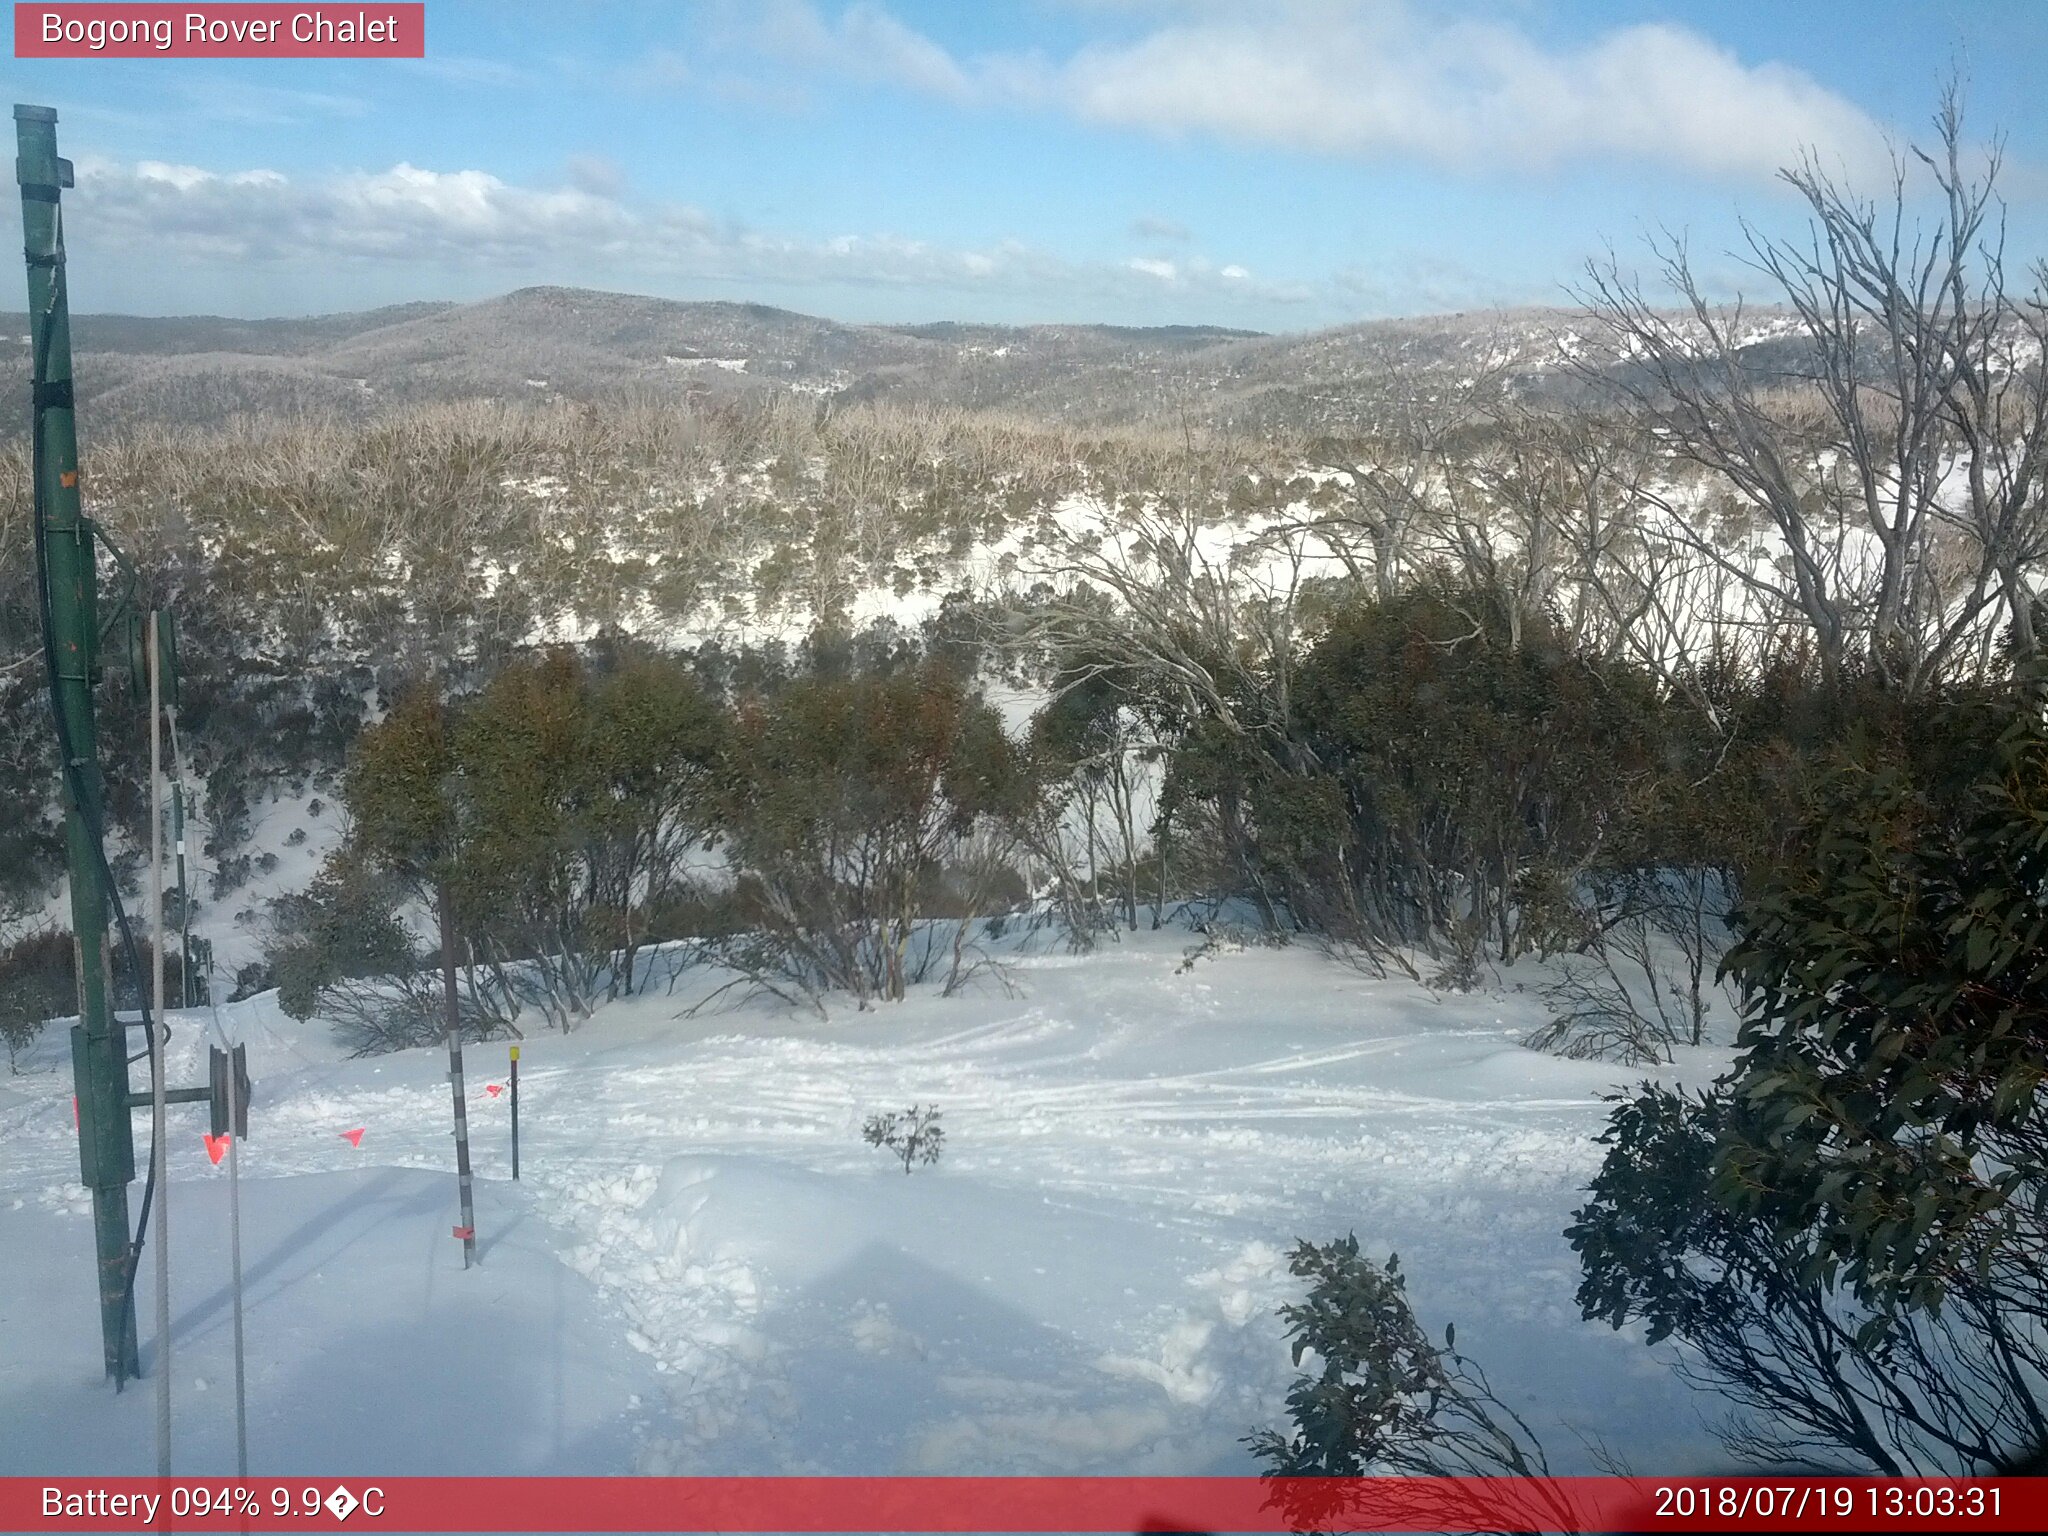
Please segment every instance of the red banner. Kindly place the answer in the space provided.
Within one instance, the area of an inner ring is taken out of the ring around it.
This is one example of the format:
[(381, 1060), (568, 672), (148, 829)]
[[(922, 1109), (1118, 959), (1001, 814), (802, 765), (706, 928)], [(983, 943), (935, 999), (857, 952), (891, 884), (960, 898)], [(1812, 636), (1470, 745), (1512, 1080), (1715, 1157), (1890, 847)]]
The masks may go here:
[(424, 3), (219, 3), (190, 5), (107, 3), (16, 4), (14, 8), (14, 50), (16, 58), (422, 58), (425, 52)]
[(740, 1478), (365, 1478), (286, 1479), (0, 1478), (0, 1532), (216, 1531), (559, 1532), (1089, 1532), (1490, 1531), (2015, 1531), (2048, 1529), (2048, 1484), (2030, 1479), (1910, 1480), (1839, 1478), (1382, 1478), (1356, 1479), (956, 1477)]

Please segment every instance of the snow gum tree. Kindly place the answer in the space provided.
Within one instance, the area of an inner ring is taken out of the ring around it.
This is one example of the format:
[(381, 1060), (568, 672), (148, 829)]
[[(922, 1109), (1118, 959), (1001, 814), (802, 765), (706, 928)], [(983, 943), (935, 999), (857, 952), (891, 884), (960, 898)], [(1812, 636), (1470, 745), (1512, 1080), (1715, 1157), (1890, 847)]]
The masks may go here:
[[(907, 984), (926, 975), (938, 956), (936, 930), (925, 924), (950, 868), (958, 870), (978, 833), (1014, 824), (1031, 802), (1031, 786), (1022, 755), (1007, 738), (996, 713), (944, 666), (926, 663), (890, 674), (816, 675), (798, 679), (770, 698), (742, 704), (735, 722), (723, 811), (745, 916), (771, 943), (754, 968), (762, 980), (776, 974), (814, 997), (821, 987), (851, 990), (861, 1006), (902, 997)], [(984, 880), (953, 898), (963, 923), (989, 895)], [(952, 947), (956, 971), (963, 951)]]
[(403, 693), (383, 720), (362, 732), (351, 754), (342, 792), (352, 821), (342, 857), (357, 861), (363, 869), (388, 876), (435, 913), (444, 981), (444, 1009), (453, 1049), (458, 1029), (489, 1028), (472, 988), (472, 1007), (465, 1012), (458, 998), (457, 957), (460, 952), (465, 843), (455, 780), (456, 765), (449, 708), (435, 690), (416, 685)]
[(1604, 1166), (1569, 1235), (1582, 1260), (1581, 1308), (1618, 1326), (1634, 1319), (1693, 1346), (1684, 1369), (1758, 1413), (1730, 1434), (1737, 1450), (1763, 1461), (1845, 1452), (1883, 1474), (1963, 1473), (2003, 1464), (2017, 1448), (2040, 1444), (2048, 1421), (2048, 1232), (2048, 1125), (2040, 1095), (2048, 1064), (2048, 727), (2038, 672), (2000, 695), (1945, 710), (1946, 756), (1931, 763), (1846, 768), (1833, 782), (1794, 856), (1745, 900), (1727, 967), (1749, 1002), (1737, 1063), (1699, 1097), (1647, 1086), (1613, 1111)]
[(1936, 113), (1934, 146), (1899, 159), (1883, 200), (1859, 196), (1812, 160), (1781, 175), (1810, 213), (1805, 235), (1779, 238), (1748, 227), (1744, 259), (1790, 313), (1786, 320), (1712, 301), (1685, 245), (1669, 240), (1655, 247), (1661, 284), (1680, 298), (1678, 313), (1659, 307), (1613, 259), (1592, 266), (1583, 297), (1591, 318), (1633, 366), (1605, 372), (1583, 356), (1572, 362), (1641, 431), (1708, 474), (1746, 521), (1767, 532), (1769, 559), (1758, 560), (1675, 487), (1644, 494), (1663, 511), (1662, 533), (1720, 569), (1763, 615), (1795, 621), (1830, 679), (1860, 660), (1874, 666), (1889, 686), (1911, 693), (1986, 662), (2002, 618), (2017, 655), (2037, 654), (2032, 573), (2048, 548), (2042, 504), (2048, 465), (2048, 372), (2043, 365), (2045, 272), (2007, 269), (1996, 144), (1981, 161), (1964, 136), (1960, 91), (1951, 86)]
[(40, 1034), (46, 1021), (77, 1009), (74, 944), (70, 934), (52, 929), (27, 936), (0, 949), (0, 1043), (7, 1050), (10, 1066), (18, 1065), (19, 1056)]
[(1241, 751), (1230, 733), (1191, 729), (1175, 750), (1168, 794), (1210, 800), (1222, 824), (1250, 845), (1267, 887), (1296, 921), (1339, 936), (1453, 947), (1471, 954), (1489, 937), (1505, 961), (1534, 946), (1538, 889), (1569, 885), (1591, 865), (1625, 809), (1631, 784), (1654, 770), (1655, 698), (1636, 674), (1577, 652), (1537, 615), (1509, 624), (1496, 592), (1437, 585), (1336, 609), (1298, 666), (1292, 690), (1297, 772), (1282, 771), (1271, 756)]
[(637, 649), (617, 657), (587, 680), (583, 729), (578, 745), (582, 779), (574, 805), (581, 861), (591, 907), (589, 924), (610, 953), (608, 996), (633, 991), (638, 950), (652, 936), (652, 917), (686, 877), (685, 856), (714, 839), (718, 778), (725, 760), (728, 726), (726, 711), (676, 659)]
[[(1029, 744), (1034, 766), (1045, 788), (1041, 828), (1032, 848), (1051, 871), (1072, 934), (1084, 944), (1097, 924), (1108, 921), (1107, 904), (1114, 901), (1127, 928), (1138, 928), (1145, 830), (1141, 817), (1141, 791), (1145, 768), (1164, 753), (1158, 722), (1143, 696), (1132, 692), (1115, 670), (1076, 659), (1054, 680), (1055, 698), (1033, 718)], [(1078, 821), (1079, 850), (1068, 851), (1069, 824)], [(1161, 861), (1165, 855), (1165, 828), (1152, 828)], [(1161, 865), (1155, 919), (1165, 898)]]
[(630, 649), (597, 674), (571, 651), (560, 650), (504, 668), (461, 712), (453, 743), (463, 817), (470, 828), (462, 881), (468, 906), (480, 916), (471, 937), (510, 996), (532, 1000), (558, 1026), (587, 1016), (600, 998), (633, 991), (639, 952), (651, 934), (651, 914), (670, 897), (685, 851), (709, 835), (723, 736), (723, 714), (680, 662)]
[(306, 890), (273, 903), (274, 938), (265, 955), (277, 985), (279, 1005), (287, 1015), (304, 1021), (318, 1014), (330, 1020), (360, 1055), (430, 1042), (441, 1030), (433, 975), (421, 970), (419, 948), (401, 915), (405, 892), (400, 882), (367, 867), (361, 858), (333, 859)]
[[(606, 652), (592, 665), (566, 649), (513, 662), (468, 700), (445, 706), (411, 695), (360, 739), (344, 789), (354, 831), (330, 882), (333, 893), (348, 890), (342, 863), (386, 871), (451, 918), (467, 1007), (507, 1025), (530, 1005), (564, 1029), (590, 1013), (599, 1000), (634, 990), (643, 946), (659, 935), (656, 915), (672, 902), (686, 852), (712, 835), (725, 729), (725, 712), (679, 661), (629, 648)], [(341, 977), (349, 965), (345, 944), (330, 955), (287, 952), (297, 975)], [(335, 932), (330, 923), (303, 936), (299, 950)]]

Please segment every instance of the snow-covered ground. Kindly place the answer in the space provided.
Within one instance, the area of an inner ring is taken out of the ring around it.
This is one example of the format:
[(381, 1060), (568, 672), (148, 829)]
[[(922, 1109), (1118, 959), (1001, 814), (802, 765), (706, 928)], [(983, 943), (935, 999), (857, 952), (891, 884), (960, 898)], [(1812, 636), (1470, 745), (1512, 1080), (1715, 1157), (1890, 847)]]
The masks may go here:
[[(681, 1017), (717, 977), (609, 1008), (576, 1035), (538, 1034), (523, 1046), (521, 1182), (510, 1180), (504, 1045), (471, 1048), (468, 1064), (481, 1265), (460, 1267), (445, 1054), (427, 1049), (355, 1062), (264, 997), (221, 1009), (220, 1023), (248, 1044), (257, 1091), (242, 1171), (252, 1472), (264, 1473), (1251, 1472), (1241, 1436), (1282, 1421), (1291, 1368), (1275, 1307), (1298, 1293), (1283, 1258), (1292, 1240), (1356, 1233), (1372, 1255), (1398, 1250), (1421, 1321), (1438, 1335), (1447, 1321), (1565, 1470), (1595, 1470), (1585, 1440), (1597, 1436), (1646, 1473), (1712, 1464), (1711, 1404), (1676, 1384), (1663, 1353), (1576, 1317), (1576, 1262), (1560, 1233), (1599, 1157), (1600, 1094), (1637, 1073), (1539, 1056), (1516, 1043), (1537, 1018), (1532, 996), (1513, 989), (1441, 997), (1405, 980), (1373, 981), (1307, 948), (1230, 950), (1183, 964), (1194, 937), (1171, 927), (1075, 955), (1022, 957), (1004, 989), (816, 1018), (765, 1003)], [(116, 1396), (101, 1378), (89, 1223), (56, 1027), (33, 1072), (0, 1080), (0, 1474), (148, 1471), (153, 1465), (149, 1384)], [(234, 1469), (226, 1169), (208, 1164), (197, 1106), (170, 1112), (176, 1469)], [(859, 1136), (868, 1114), (935, 1102), (948, 1135), (942, 1161), (909, 1174)], [(171, 1080), (197, 1082), (209, 1019), (177, 1016)], [(146, 1259), (136, 1301), (148, 1364), (154, 1301)], [(1712, 1071), (1723, 1053), (1688, 1056), (1688, 1076)]]

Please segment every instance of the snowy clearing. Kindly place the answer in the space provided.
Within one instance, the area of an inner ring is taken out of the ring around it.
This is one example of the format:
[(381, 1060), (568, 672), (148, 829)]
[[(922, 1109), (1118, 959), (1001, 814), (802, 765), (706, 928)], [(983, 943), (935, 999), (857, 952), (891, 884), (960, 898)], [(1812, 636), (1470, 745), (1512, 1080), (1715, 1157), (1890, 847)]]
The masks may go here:
[[(1373, 981), (1307, 948), (1230, 950), (1183, 965), (1192, 935), (1169, 927), (1085, 955), (1018, 959), (1012, 984), (949, 1000), (922, 988), (903, 1004), (823, 1022), (767, 1003), (679, 1018), (717, 977), (609, 1008), (580, 1033), (529, 1038), (522, 1064), (522, 1181), (510, 1181), (504, 1045), (472, 1047), (467, 1060), (482, 1264), (461, 1270), (443, 1051), (342, 1060), (323, 1027), (281, 1018), (270, 995), (222, 1009), (222, 1023), (248, 1042), (257, 1088), (243, 1170), (251, 1463), (257, 1473), (1229, 1473), (1255, 1470), (1240, 1437), (1281, 1420), (1291, 1368), (1274, 1308), (1296, 1294), (1283, 1257), (1293, 1240), (1357, 1233), (1369, 1254), (1398, 1250), (1425, 1327), (1457, 1323), (1459, 1342), (1537, 1429), (1560, 1470), (1594, 1471), (1586, 1439), (1603, 1438), (1643, 1471), (1681, 1471), (1715, 1462), (1710, 1404), (1675, 1383), (1663, 1353), (1576, 1317), (1577, 1262), (1560, 1233), (1599, 1157), (1600, 1094), (1641, 1074), (1541, 1056), (1515, 1043), (1538, 1020), (1533, 998), (1512, 989), (1441, 997), (1403, 979)], [(54, 1027), (32, 1072), (0, 1083), (0, 1473), (145, 1472), (153, 1466), (148, 1385), (115, 1396), (101, 1378), (88, 1210)], [(177, 1470), (233, 1471), (226, 1169), (208, 1164), (198, 1107), (170, 1112)], [(936, 1102), (948, 1136), (940, 1164), (911, 1173), (859, 1137), (866, 1115)], [(171, 1081), (197, 1081), (207, 1021), (174, 1015)], [(136, 1298), (147, 1371), (153, 1303), (146, 1260)], [(1722, 1064), (1716, 1050), (1685, 1058), (1688, 1077)]]

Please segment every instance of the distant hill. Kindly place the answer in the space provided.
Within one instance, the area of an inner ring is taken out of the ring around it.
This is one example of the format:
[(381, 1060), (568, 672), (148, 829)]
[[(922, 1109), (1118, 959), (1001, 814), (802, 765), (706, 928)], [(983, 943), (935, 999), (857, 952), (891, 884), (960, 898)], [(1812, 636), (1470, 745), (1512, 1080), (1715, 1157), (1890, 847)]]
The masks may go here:
[[(416, 402), (460, 398), (598, 398), (622, 388), (726, 396), (764, 388), (853, 400), (886, 399), (997, 409), (1090, 425), (1186, 419), (1247, 429), (1343, 427), (1355, 419), (1374, 387), (1394, 373), (1462, 375), (1485, 363), (1505, 363), (1547, 389), (1565, 382), (1555, 365), (1559, 339), (1578, 345), (1569, 312), (1540, 310), (1379, 321), (1284, 336), (1205, 326), (994, 325), (947, 322), (901, 326), (851, 325), (758, 304), (680, 301), (562, 287), (532, 287), (475, 303), (414, 303), (355, 313), (276, 319), (83, 315), (74, 318), (75, 371), (85, 435), (147, 423), (202, 424), (245, 413), (319, 413), (359, 419)], [(7, 316), (0, 388), (12, 395), (3, 420), (20, 431), (27, 371), (25, 316)]]
[[(79, 315), (73, 317), (73, 345), (82, 351), (162, 355), (214, 353), (250, 353), (272, 355), (302, 355), (316, 352), (365, 331), (379, 329), (457, 307), (447, 302), (417, 302), (364, 311), (300, 318), (247, 320), (212, 316), (151, 317), (120, 315)], [(9, 324), (26, 330), (26, 317), (19, 313), (8, 316)]]
[[(843, 392), (947, 394), (962, 359), (1013, 350), (1021, 362), (1047, 360), (1064, 373), (1098, 360), (1188, 352), (1249, 334), (1200, 328), (853, 326), (757, 304), (685, 302), (559, 287), (536, 287), (475, 303), (416, 303), (356, 313), (281, 319), (80, 315), (73, 318), (74, 350), (82, 429), (89, 432), (146, 422), (204, 423), (242, 412), (317, 411), (357, 417), (419, 400), (471, 397), (525, 398), (549, 393), (585, 399), (628, 385), (687, 394), (782, 387), (826, 396)], [(18, 311), (5, 319), (5, 384), (25, 385), (27, 321)], [(7, 417), (19, 431), (21, 409), (13, 407)]]

